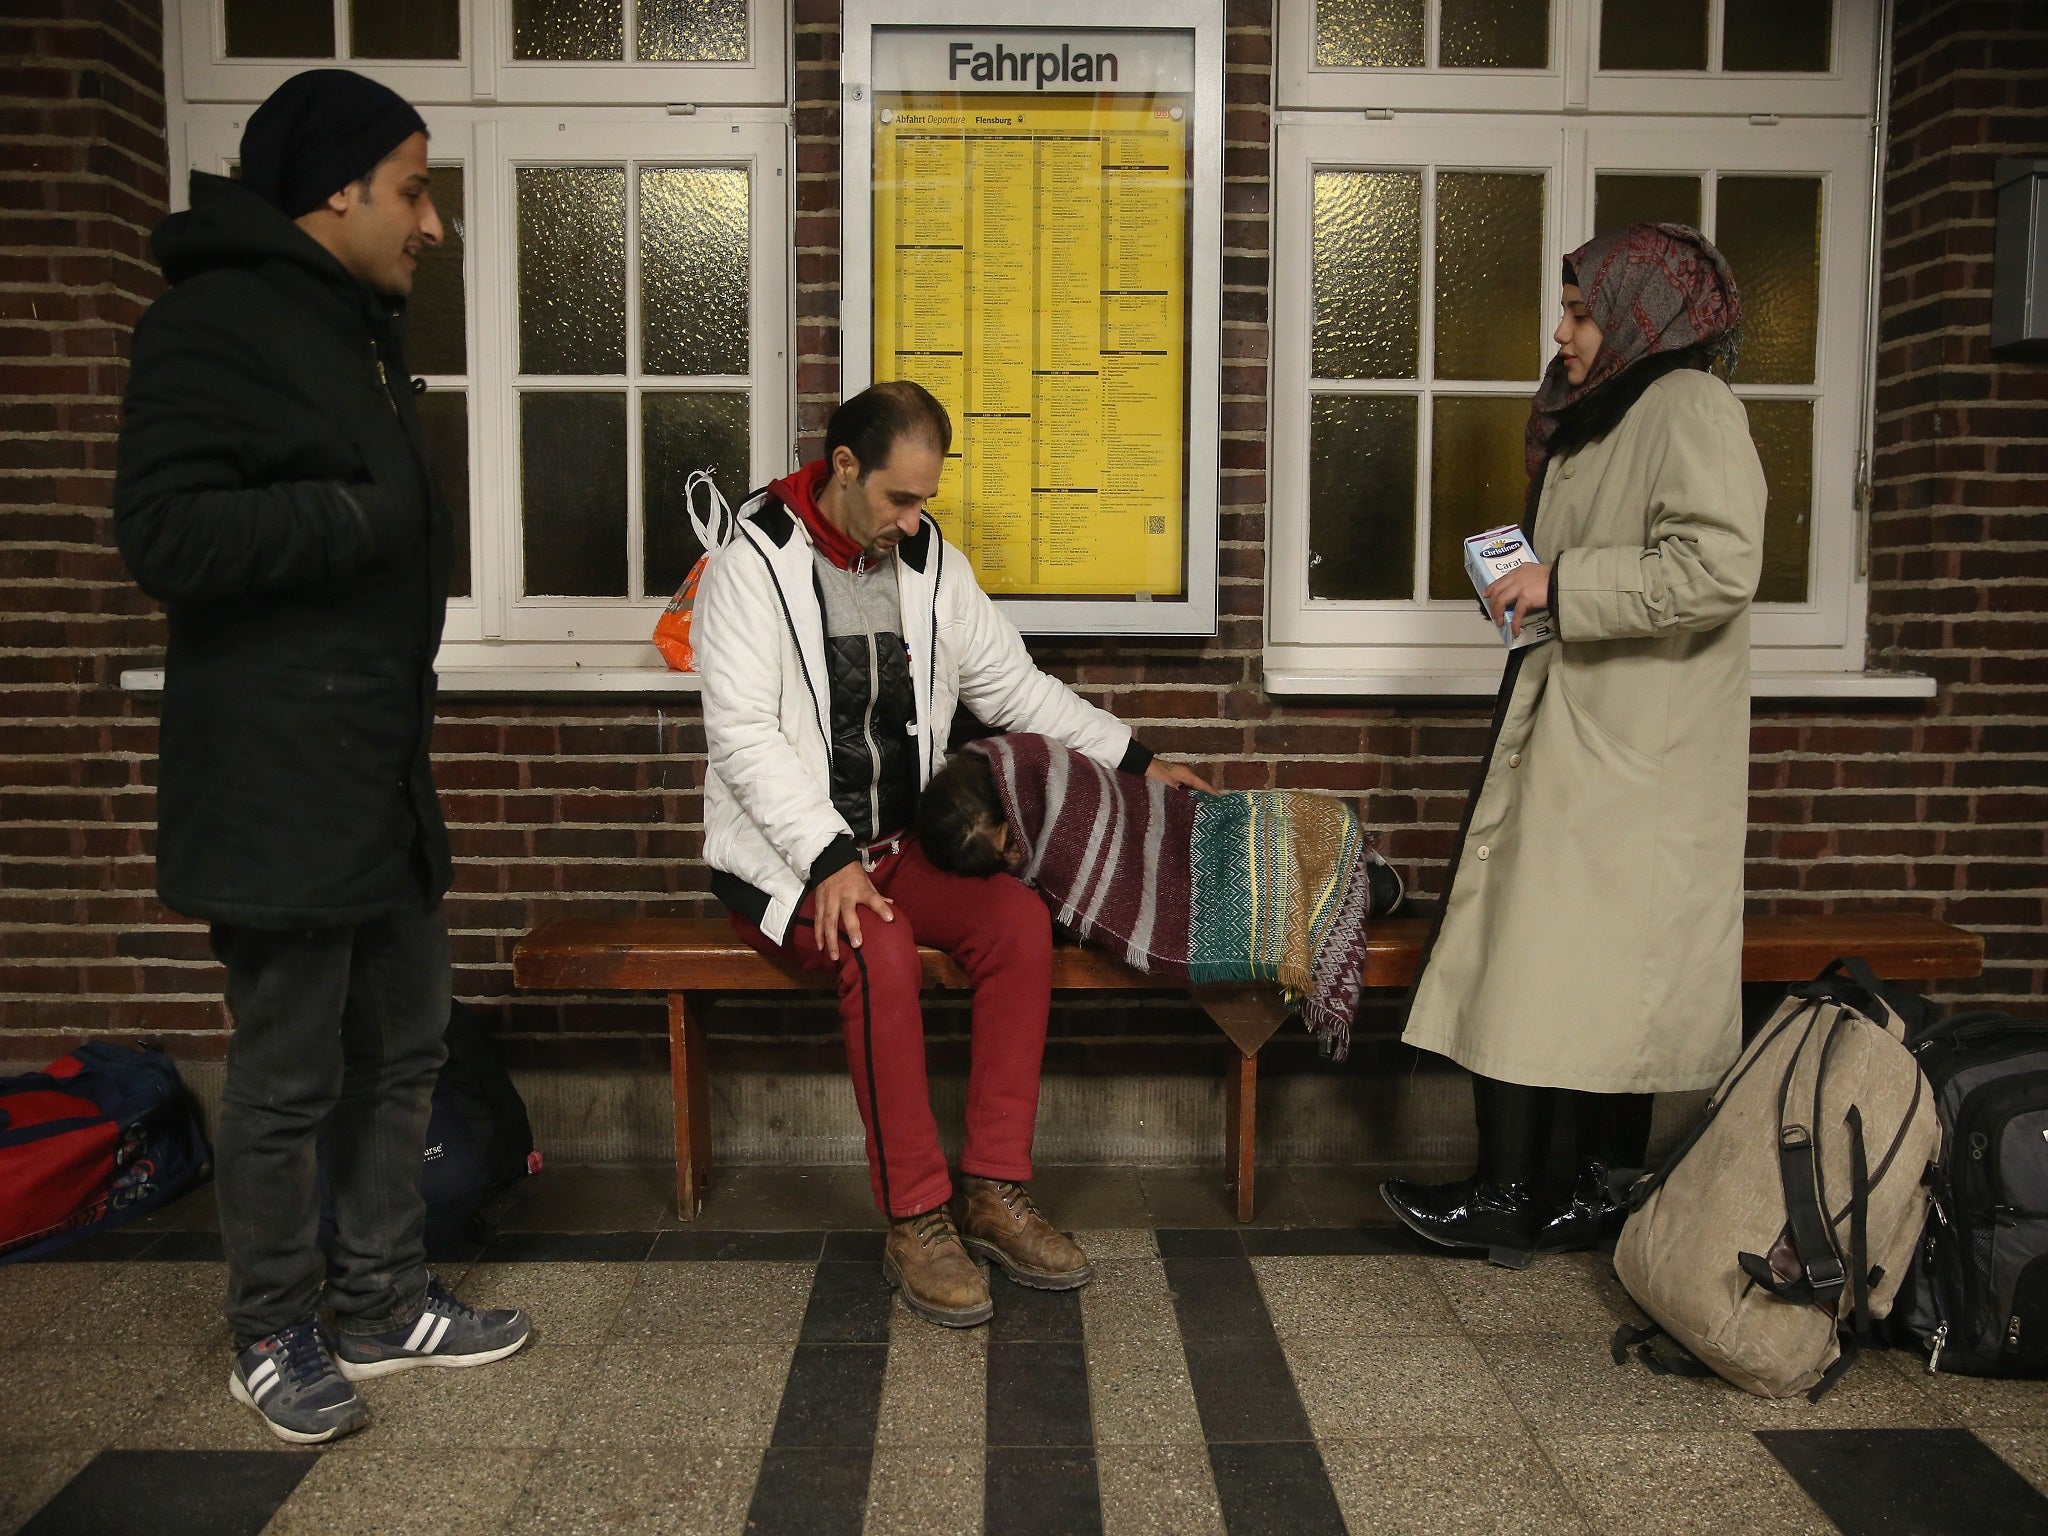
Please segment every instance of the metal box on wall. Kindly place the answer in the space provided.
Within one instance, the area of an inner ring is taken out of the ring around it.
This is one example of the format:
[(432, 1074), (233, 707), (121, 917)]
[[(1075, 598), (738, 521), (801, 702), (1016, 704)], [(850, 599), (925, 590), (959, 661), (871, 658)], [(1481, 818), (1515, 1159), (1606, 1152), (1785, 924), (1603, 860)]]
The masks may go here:
[(2048, 357), (2048, 160), (2014, 160), (1999, 161), (1994, 176), (1997, 212), (1991, 343), (1994, 351), (2021, 357)]

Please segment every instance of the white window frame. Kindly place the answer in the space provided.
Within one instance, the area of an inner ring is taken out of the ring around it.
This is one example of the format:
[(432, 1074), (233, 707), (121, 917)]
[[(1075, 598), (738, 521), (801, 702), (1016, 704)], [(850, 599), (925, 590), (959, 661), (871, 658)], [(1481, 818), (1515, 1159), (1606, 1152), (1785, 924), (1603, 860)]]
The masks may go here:
[[(1657, 0), (1552, 0), (1549, 66), (1543, 70), (1402, 68), (1379, 69), (1318, 65), (1314, 58), (1315, 0), (1278, 0), (1275, 24), (1276, 104), (1279, 108), (1374, 112), (1391, 109), (1475, 112), (1538, 111), (1806, 116), (1867, 116), (1873, 109), (1881, 6), (1877, 0), (1835, 0), (1829, 71), (1821, 72), (1732, 73), (1720, 70), (1632, 72), (1602, 70), (1596, 65), (1602, 3), (1652, 6)], [(1709, 0), (1709, 63), (1721, 57), (1725, 0)], [(1441, 0), (1428, 0), (1424, 59), (1435, 58)]]
[[(1758, 606), (1753, 615), (1753, 692), (1789, 696), (1931, 696), (1931, 679), (1864, 673), (1868, 584), (1862, 568), (1871, 383), (1877, 58), (1889, 7), (1837, 0), (1832, 72), (1827, 75), (1644, 75), (1640, 92), (1623, 77), (1594, 70), (1599, 0), (1555, 0), (1551, 72), (1311, 69), (1314, 0), (1280, 0), (1276, 22), (1277, 99), (1273, 180), (1272, 379), (1265, 682), (1271, 694), (1314, 696), (1487, 694), (1500, 678), (1500, 643), (1467, 601), (1325, 602), (1308, 598), (1309, 413), (1311, 382), (1313, 172), (1318, 168), (1552, 169), (1546, 205), (1546, 248), (1562, 253), (1593, 234), (1594, 170), (1701, 172), (1709, 235), (1714, 221), (1712, 172), (1809, 174), (1823, 178), (1822, 302), (1814, 387), (1735, 385), (1741, 397), (1815, 397), (1812, 554), (1807, 602)], [(1425, 566), (1431, 421), (1425, 408), (1418, 437), (1417, 566)], [(1544, 356), (1559, 294), (1555, 262), (1543, 272)], [(1367, 393), (1427, 392), (1418, 381), (1373, 380), (1334, 386)], [(1458, 395), (1511, 392), (1508, 386), (1447, 381), (1428, 390)], [(1433, 264), (1430, 204), (1422, 212), (1426, 279)], [(1713, 54), (1718, 59), (1723, 0), (1712, 0)], [(1431, 341), (1429, 298), (1425, 294), (1421, 343), (1426, 361)], [(1432, 0), (1427, 57), (1434, 57), (1437, 4)]]
[[(636, 402), (641, 388), (748, 389), (751, 470), (748, 485), (720, 487), (735, 508), (748, 491), (789, 470), (794, 454), (790, 136), (786, 113), (734, 107), (674, 117), (659, 109), (426, 108), (431, 163), (464, 165), (468, 237), (464, 242), (468, 376), (428, 376), (429, 387), (463, 384), (469, 395), (471, 596), (451, 599), (438, 664), (443, 692), (555, 691), (695, 691), (696, 677), (667, 670), (651, 642), (653, 626), (669, 595), (599, 599), (522, 597), (517, 358), (517, 282), (513, 179), (517, 165), (678, 163), (746, 166), (751, 170), (749, 374), (679, 383), (574, 376), (525, 381), (526, 387), (621, 390)], [(224, 173), (237, 151), (247, 106), (190, 105), (172, 130), (174, 207), (185, 206), (191, 169)], [(626, 475), (630, 508), (641, 502), (638, 414), (629, 403)], [(629, 583), (640, 568), (639, 525), (628, 511)]]
[[(263, 60), (226, 57), (223, 0), (164, 0), (167, 55), (174, 53), (183, 78), (183, 101), (258, 103), (291, 75), (324, 62), (352, 68), (385, 82), (415, 104), (463, 105), (494, 102), (571, 105), (784, 105), (789, 99), (789, 0), (749, 0), (749, 57), (738, 62), (528, 61), (514, 59), (511, 0), (460, 0), (462, 55), (454, 61), (359, 60), (348, 57), (348, 0), (335, 0), (337, 56), (331, 60)], [(636, 0), (622, 0), (628, 45), (635, 34)]]

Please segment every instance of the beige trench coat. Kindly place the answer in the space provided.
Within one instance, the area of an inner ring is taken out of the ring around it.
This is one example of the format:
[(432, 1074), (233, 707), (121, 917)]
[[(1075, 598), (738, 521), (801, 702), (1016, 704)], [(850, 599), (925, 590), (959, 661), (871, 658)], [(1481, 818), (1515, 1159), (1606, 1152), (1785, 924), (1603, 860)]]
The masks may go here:
[(1532, 535), (1537, 553), (1555, 564), (1560, 637), (1522, 653), (1454, 867), (1442, 924), (1416, 990), (1404, 1039), (1496, 1080), (1601, 1092), (1675, 1091), (1710, 1087), (1737, 1055), (1749, 734), (1749, 606), (1760, 575), (1766, 485), (1742, 405), (1721, 380), (1685, 369), (1655, 380), (1608, 437), (1548, 466)]

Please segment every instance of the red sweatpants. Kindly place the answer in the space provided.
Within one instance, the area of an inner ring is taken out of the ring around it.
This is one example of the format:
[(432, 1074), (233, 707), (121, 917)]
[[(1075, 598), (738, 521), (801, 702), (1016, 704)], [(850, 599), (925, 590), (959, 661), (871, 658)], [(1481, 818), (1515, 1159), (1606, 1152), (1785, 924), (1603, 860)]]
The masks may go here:
[(920, 995), (920, 942), (946, 951), (966, 972), (973, 986), (971, 1061), (960, 1172), (981, 1178), (1027, 1181), (1032, 1175), (1031, 1154), (1050, 1001), (1052, 954), (1049, 912), (1038, 897), (1012, 877), (962, 878), (936, 869), (913, 839), (870, 871), (873, 885), (894, 903), (894, 922), (861, 908), (862, 947), (853, 949), (842, 931), (838, 966), (825, 955), (813, 928), (814, 896), (806, 896), (781, 947), (736, 913), (731, 925), (757, 949), (827, 974), (836, 970), (847, 1058), (865, 1131), (871, 1179), (878, 1207), (893, 1219), (922, 1213), (948, 1201), (952, 1188), (929, 1101)]

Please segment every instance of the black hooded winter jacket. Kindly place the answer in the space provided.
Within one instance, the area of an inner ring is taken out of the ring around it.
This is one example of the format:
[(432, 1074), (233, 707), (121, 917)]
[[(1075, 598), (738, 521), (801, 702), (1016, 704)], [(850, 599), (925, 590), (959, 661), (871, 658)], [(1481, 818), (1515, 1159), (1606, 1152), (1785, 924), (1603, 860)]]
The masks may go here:
[(430, 471), (401, 348), (402, 304), (376, 297), (277, 208), (231, 180), (194, 173), (190, 211), (169, 217), (152, 241), (170, 286), (137, 327), (115, 485), (115, 538), (136, 581), (167, 609), (169, 630), (158, 783), (158, 892), (169, 907), (192, 916), (263, 928), (339, 926), (440, 897), (450, 882), (449, 848), (428, 763), (438, 649), (453, 545), (450, 519)]

